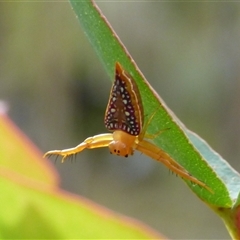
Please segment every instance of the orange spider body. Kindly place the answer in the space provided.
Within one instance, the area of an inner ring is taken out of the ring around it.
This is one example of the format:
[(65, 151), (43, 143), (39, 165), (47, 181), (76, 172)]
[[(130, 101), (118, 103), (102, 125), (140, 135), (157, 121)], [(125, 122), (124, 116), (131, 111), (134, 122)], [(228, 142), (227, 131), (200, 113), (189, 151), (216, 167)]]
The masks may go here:
[(86, 149), (90, 149), (104, 147), (109, 147), (110, 153), (120, 156), (128, 157), (129, 155), (133, 155), (135, 149), (156, 160), (161, 162), (171, 170), (182, 177), (211, 191), (211, 189), (202, 182), (194, 177), (175, 161), (164, 151), (152, 143), (144, 140), (146, 128), (154, 115), (149, 118), (148, 122), (144, 126), (144, 112), (140, 93), (136, 84), (132, 77), (124, 70), (117, 61), (116, 66), (115, 79), (110, 94), (109, 100), (105, 114), (105, 127), (114, 133), (101, 134), (90, 137), (76, 147), (63, 150), (56, 150), (47, 152), (44, 156), (56, 155), (60, 155), (63, 157), (62, 162), (69, 156), (80, 152)]
[(128, 157), (129, 155), (133, 155), (134, 149), (136, 148), (135, 143), (137, 139), (137, 136), (133, 136), (125, 132), (122, 132), (121, 130), (117, 130), (113, 132), (112, 137), (113, 137), (113, 141), (110, 142), (108, 146), (110, 150), (110, 153), (115, 154), (121, 156)]

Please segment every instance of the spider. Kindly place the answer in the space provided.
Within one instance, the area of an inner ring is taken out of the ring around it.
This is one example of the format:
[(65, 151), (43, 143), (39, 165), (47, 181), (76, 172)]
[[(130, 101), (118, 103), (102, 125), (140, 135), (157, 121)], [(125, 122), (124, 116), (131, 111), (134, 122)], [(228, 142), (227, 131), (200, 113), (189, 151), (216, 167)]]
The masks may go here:
[(172, 171), (187, 180), (211, 191), (211, 190), (206, 184), (194, 177), (180, 165), (175, 161), (165, 152), (157, 146), (143, 138), (146, 138), (146, 129), (154, 115), (154, 114), (149, 118), (146, 124), (144, 124), (144, 112), (140, 93), (134, 80), (129, 73), (124, 70), (118, 61), (115, 67), (115, 80), (112, 86), (108, 103), (105, 114), (105, 125), (108, 130), (112, 131), (112, 133), (99, 134), (86, 139), (76, 147), (62, 150), (57, 150), (49, 151), (43, 156), (45, 157), (53, 155), (58, 155), (62, 156), (62, 163), (68, 157), (76, 154), (86, 149), (91, 149), (105, 147), (109, 147), (110, 153), (120, 156), (127, 157), (134, 154), (134, 150), (138, 150), (151, 158), (161, 162)]

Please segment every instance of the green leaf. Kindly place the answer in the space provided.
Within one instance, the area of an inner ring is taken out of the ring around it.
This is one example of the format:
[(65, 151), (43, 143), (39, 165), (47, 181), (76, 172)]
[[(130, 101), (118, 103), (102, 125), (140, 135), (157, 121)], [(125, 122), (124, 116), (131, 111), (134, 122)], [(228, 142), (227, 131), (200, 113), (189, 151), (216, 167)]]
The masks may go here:
[(160, 235), (136, 222), (131, 222), (130, 219), (126, 219), (83, 198), (65, 192), (57, 187), (58, 177), (54, 169), (47, 160), (42, 158), (42, 154), (10, 120), (4, 115), (0, 115), (0, 187), (1, 191), (0, 198), (0, 239), (100, 239), (111, 239), (115, 238), (128, 239), (163, 239)]
[[(145, 116), (150, 116), (158, 109), (148, 128), (148, 132), (153, 134), (162, 129), (169, 129), (158, 136), (153, 140), (155, 144), (165, 151), (174, 159), (190, 172), (194, 176), (208, 185), (213, 190), (214, 194), (201, 187), (192, 184), (188, 182), (188, 184), (195, 193), (208, 204), (215, 205), (221, 207), (228, 207), (232, 206), (234, 200), (240, 188), (240, 176), (229, 166), (225, 170), (230, 174), (229, 177), (223, 174), (220, 168), (225, 161), (208, 146), (208, 153), (201, 151), (199, 144), (202, 145), (202, 139), (195, 135), (193, 136), (168, 108), (163, 101), (152, 88), (139, 70), (131, 57), (103, 15), (93, 2), (89, 1), (70, 1), (81, 25), (101, 60), (112, 80), (114, 76), (114, 68), (117, 61), (133, 76), (139, 88), (143, 102)], [(235, 176), (235, 187), (234, 194), (229, 188), (228, 182), (232, 182), (232, 176)], [(214, 154), (214, 161), (211, 159)]]
[[(199, 186), (195, 185), (188, 181), (186, 181), (190, 188), (194, 191), (196, 195), (206, 203), (225, 220), (230, 214), (230, 210), (234, 203), (239, 193), (240, 187), (240, 176), (222, 157), (212, 150), (210, 146), (198, 136), (187, 129), (177, 118), (153, 89), (144, 77), (110, 25), (95, 4), (91, 1), (79, 1), (69, 0), (76, 14), (81, 25), (108, 73), (112, 81), (114, 77), (114, 66), (117, 61), (130, 73), (137, 83), (143, 102), (145, 116), (150, 116), (158, 109), (153, 119), (148, 127), (147, 132), (153, 134), (162, 129), (169, 129), (158, 136), (153, 140), (156, 145), (167, 153), (195, 177), (203, 182), (212, 189), (213, 193)], [(235, 227), (232, 221), (225, 221), (229, 228), (233, 232)], [(234, 232), (232, 236), (236, 236)], [(222, 211), (223, 208), (227, 211)]]

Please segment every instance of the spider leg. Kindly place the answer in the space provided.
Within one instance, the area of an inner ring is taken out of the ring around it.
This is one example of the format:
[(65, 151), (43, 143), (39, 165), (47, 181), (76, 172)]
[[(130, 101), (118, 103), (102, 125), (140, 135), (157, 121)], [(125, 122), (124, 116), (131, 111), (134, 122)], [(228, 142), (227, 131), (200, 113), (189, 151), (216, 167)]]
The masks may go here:
[(157, 132), (158, 133), (150, 134), (146, 133), (144, 136), (144, 138), (150, 139), (154, 139), (159, 135), (163, 133), (165, 131), (171, 129), (169, 128), (165, 128), (167, 129), (162, 129)]
[(159, 109), (159, 108), (155, 110), (157, 111), (154, 111), (152, 115), (148, 118), (147, 122), (145, 123), (144, 124), (143, 128), (139, 136), (137, 137), (141, 140), (144, 140), (142, 139), (146, 136), (145, 135), (147, 128), (151, 122), (153, 118)]
[(212, 192), (212, 191), (207, 185), (196, 178), (194, 177), (188, 172), (180, 165), (175, 161), (166, 153), (158, 147), (151, 143), (145, 140), (141, 140), (143, 141), (137, 143), (136, 145), (136, 149), (148, 156), (156, 160), (161, 162), (172, 171), (180, 176), (185, 179), (190, 180), (190, 181), (199, 185), (207, 189), (208, 191)]
[(108, 133), (110, 134), (101, 134), (90, 137), (86, 139), (76, 147), (62, 150), (57, 150), (49, 151), (46, 153), (45, 153), (43, 157), (48, 157), (52, 155), (59, 155), (63, 157), (62, 159), (62, 163), (68, 156), (74, 155), (84, 150), (85, 149), (90, 149), (104, 147), (108, 146), (109, 144), (113, 139), (112, 134)]
[[(58, 156), (57, 154), (54, 161), (55, 163), (56, 164)], [(50, 156), (51, 156), (51, 155), (50, 154)]]

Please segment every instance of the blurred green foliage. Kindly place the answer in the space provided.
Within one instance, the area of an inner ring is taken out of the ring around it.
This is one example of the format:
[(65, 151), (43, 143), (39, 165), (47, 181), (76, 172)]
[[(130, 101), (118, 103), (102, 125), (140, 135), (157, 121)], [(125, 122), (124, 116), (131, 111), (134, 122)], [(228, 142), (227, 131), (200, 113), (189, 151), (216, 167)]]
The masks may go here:
[(126, 239), (162, 239), (162, 236), (142, 224), (123, 217), (99, 206), (83, 198), (72, 195), (58, 188), (58, 177), (51, 164), (45, 160), (34, 146), (4, 114), (0, 112), (0, 187), (1, 191), (0, 198), (1, 203), (0, 208), (1, 215), (0, 220), (0, 238), (3, 239), (111, 239), (115, 238)]

